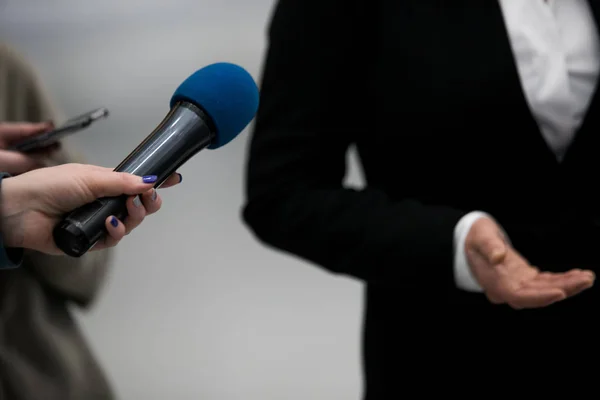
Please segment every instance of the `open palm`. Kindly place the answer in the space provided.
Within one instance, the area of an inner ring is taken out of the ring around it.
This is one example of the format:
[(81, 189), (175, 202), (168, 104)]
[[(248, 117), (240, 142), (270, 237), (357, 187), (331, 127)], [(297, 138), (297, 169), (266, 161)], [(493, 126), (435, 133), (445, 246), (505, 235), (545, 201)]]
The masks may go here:
[(544, 307), (576, 295), (593, 286), (595, 278), (594, 272), (576, 269), (561, 273), (543, 272), (533, 266), (510, 245), (504, 239), (495, 223), (487, 218), (483, 218), (474, 224), (466, 242), (466, 249), (468, 261), (475, 278), (484, 289), (486, 295), (493, 304), (507, 304), (516, 309)]

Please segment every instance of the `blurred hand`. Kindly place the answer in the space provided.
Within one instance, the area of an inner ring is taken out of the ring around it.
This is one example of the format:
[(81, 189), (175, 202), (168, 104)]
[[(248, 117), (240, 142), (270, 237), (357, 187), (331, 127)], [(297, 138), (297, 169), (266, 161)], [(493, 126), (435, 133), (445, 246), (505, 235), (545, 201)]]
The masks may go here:
[[(1, 192), (2, 199), (1, 210), (2, 232), (5, 247), (33, 249), (48, 254), (63, 254), (55, 245), (52, 235), (54, 227), (66, 213), (102, 197), (110, 196), (131, 195), (127, 201), (128, 216), (124, 224), (113, 216), (106, 219), (105, 224), (108, 234), (103, 242), (99, 242), (92, 250), (115, 246), (123, 237), (139, 225), (145, 217), (158, 211), (163, 203), (153, 186), (154, 182), (144, 182), (141, 177), (126, 173), (115, 172), (108, 168), (79, 164), (66, 164), (58, 166), (38, 169), (15, 177), (3, 178)], [(181, 180), (181, 176), (175, 173), (162, 184), (161, 189), (178, 184)]]
[(506, 304), (516, 309), (544, 307), (573, 296), (591, 287), (596, 279), (593, 272), (576, 269), (563, 273), (540, 272), (537, 268), (529, 264), (506, 240), (499, 226), (492, 220), (488, 218), (481, 218), (473, 224), (466, 239), (465, 248), (468, 262), (475, 278), (484, 290), (487, 297), (493, 304)]
[(14, 176), (32, 170), (43, 167), (43, 158), (48, 156), (48, 153), (56, 150), (59, 146), (53, 146), (36, 153), (28, 154), (7, 150), (12, 145), (20, 141), (43, 133), (54, 128), (52, 122), (38, 123), (16, 123), (0, 122), (0, 171), (9, 173)]

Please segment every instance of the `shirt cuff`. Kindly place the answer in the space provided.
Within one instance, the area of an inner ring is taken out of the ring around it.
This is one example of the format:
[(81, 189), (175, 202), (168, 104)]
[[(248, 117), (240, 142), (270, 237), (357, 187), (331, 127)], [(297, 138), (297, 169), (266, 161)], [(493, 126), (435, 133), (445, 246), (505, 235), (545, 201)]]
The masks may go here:
[(460, 289), (471, 292), (483, 292), (483, 288), (479, 284), (473, 275), (467, 260), (465, 249), (465, 244), (466, 238), (472, 226), (479, 218), (486, 217), (491, 218), (488, 214), (478, 211), (474, 211), (463, 216), (456, 225), (454, 232), (454, 276), (456, 286)]

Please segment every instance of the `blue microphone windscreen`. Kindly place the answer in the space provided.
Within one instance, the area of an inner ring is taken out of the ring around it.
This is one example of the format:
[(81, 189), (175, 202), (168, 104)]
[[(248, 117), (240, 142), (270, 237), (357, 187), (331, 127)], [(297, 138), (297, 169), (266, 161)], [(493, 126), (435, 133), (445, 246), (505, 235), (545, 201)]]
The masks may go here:
[(189, 77), (177, 88), (170, 101), (171, 108), (179, 101), (186, 101), (196, 105), (205, 111), (212, 120), (217, 131), (216, 137), (208, 148), (216, 149), (230, 142), (252, 121), (258, 109), (259, 101), (259, 90), (252, 76), (242, 67), (229, 63), (215, 63), (198, 70)]

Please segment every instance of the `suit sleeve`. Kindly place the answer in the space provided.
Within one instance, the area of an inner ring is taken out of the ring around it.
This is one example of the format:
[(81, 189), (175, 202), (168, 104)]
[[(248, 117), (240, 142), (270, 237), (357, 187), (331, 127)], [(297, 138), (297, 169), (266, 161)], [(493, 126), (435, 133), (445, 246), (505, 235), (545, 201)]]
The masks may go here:
[[(369, 109), (374, 101), (369, 92), (368, 79), (373, 58), (370, 53), (376, 48), (373, 37), (377, 25), (370, 22), (370, 9), (365, 1), (317, 0), (281, 0), (276, 4), (270, 25), (266, 58), (262, 73), (260, 110), (257, 115), (250, 146), (246, 177), (246, 201), (243, 211), (243, 219), (258, 239), (267, 245), (309, 261), (331, 272), (351, 276), (373, 284), (396, 285), (427, 280), (428, 289), (435, 285), (454, 288), (453, 263), (453, 239), (455, 226), (466, 212), (448, 207), (426, 206), (413, 199), (392, 199), (381, 189), (371, 186), (359, 190), (343, 187), (348, 147), (373, 129), (369, 120)], [(398, 180), (402, 180), (402, 171), (398, 171)]]

